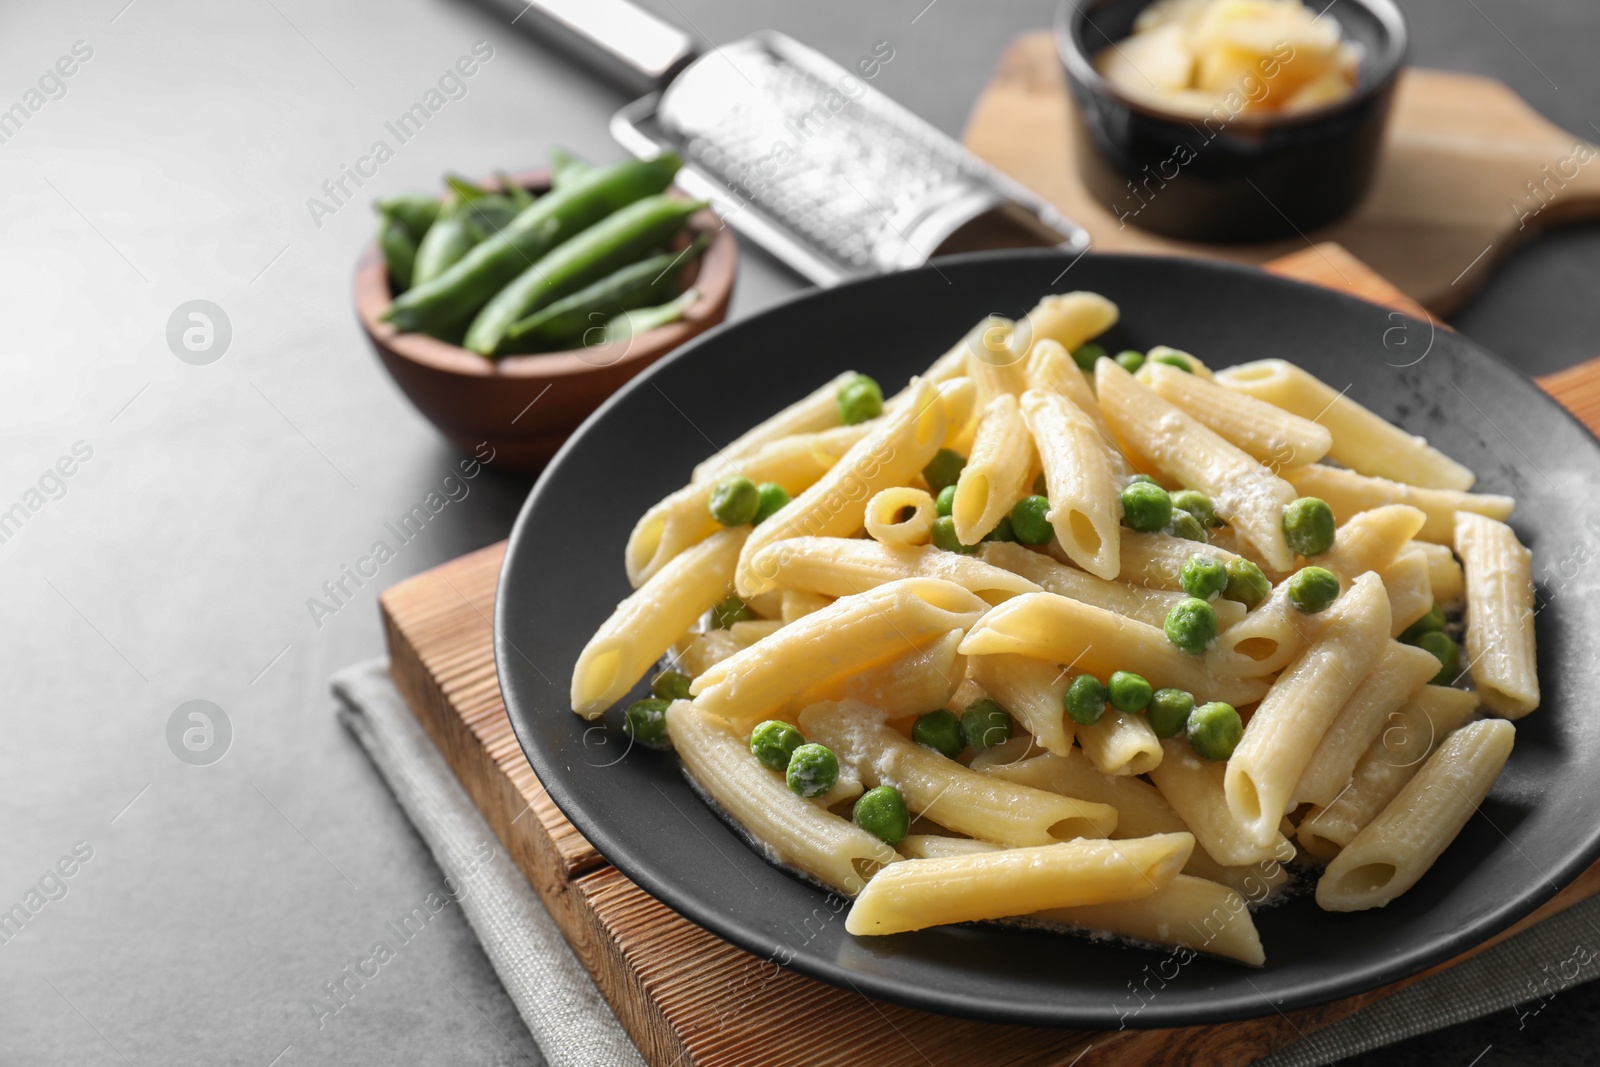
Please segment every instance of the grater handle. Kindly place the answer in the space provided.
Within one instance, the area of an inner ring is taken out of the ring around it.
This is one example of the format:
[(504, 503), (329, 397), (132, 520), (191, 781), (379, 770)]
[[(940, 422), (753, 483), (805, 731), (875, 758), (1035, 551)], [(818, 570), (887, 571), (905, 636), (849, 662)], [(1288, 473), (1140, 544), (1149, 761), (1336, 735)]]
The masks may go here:
[(663, 89), (700, 51), (694, 37), (627, 0), (517, 0), (524, 8), (513, 21), (587, 65), (618, 86), (641, 95)]

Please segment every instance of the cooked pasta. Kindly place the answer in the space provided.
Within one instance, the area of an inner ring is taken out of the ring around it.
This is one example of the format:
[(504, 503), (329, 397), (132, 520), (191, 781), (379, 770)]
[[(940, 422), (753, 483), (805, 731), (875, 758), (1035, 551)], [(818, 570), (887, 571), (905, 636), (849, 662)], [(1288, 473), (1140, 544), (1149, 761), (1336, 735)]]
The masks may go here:
[(1033, 454), (1033, 441), (1019, 409), (1016, 396), (1008, 392), (996, 396), (985, 407), (971, 447), (971, 454), (959, 477), (953, 499), (951, 514), (957, 536), (965, 543), (976, 544), (999, 524), (1026, 491)]
[(1226, 389), (1205, 379), (1164, 364), (1147, 362), (1137, 376), (1154, 392), (1259, 461), (1276, 470), (1308, 465), (1324, 458), (1333, 444), (1327, 427), (1250, 396)]
[(1518, 719), (1536, 708), (1541, 700), (1537, 672), (1531, 555), (1507, 524), (1463, 511), (1456, 517), (1455, 550), (1463, 562), (1467, 610), (1466, 644), (1472, 679), (1485, 705), (1505, 718)]
[(911, 487), (896, 487), (880, 490), (869, 500), (864, 519), (864, 526), (869, 536), (884, 545), (919, 545), (927, 543), (936, 515), (934, 501), (925, 491)]
[(1097, 577), (1108, 580), (1116, 578), (1120, 569), (1120, 511), (1112, 469), (1106, 458), (1104, 444), (1089, 417), (1064, 395), (1030, 388), (1022, 397), (1021, 411), (1041, 458), (1051, 510), (1046, 515), (1064, 552), (1073, 563)]
[(1406, 505), (1419, 509), (1426, 519), (1415, 536), (1422, 540), (1448, 545), (1453, 542), (1455, 517), (1460, 512), (1476, 513), (1504, 521), (1513, 512), (1514, 500), (1506, 496), (1415, 486), (1378, 477), (1370, 477), (1350, 470), (1315, 464), (1285, 471), (1284, 476), (1301, 495), (1314, 496), (1324, 500), (1331, 506), (1337, 520), (1342, 522), (1361, 512), (1387, 505)]

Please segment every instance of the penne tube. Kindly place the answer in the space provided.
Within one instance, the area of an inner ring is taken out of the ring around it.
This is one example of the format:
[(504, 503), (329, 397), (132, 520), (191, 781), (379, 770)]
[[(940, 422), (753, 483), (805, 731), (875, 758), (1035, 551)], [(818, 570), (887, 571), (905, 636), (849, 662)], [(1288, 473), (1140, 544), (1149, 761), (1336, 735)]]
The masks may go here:
[(651, 581), (624, 599), (590, 639), (575, 664), (570, 691), (572, 710), (585, 719), (594, 719), (623, 696), (652, 669), (679, 636), (696, 623), (705, 612), (727, 596), (738, 554), (748, 532), (743, 527), (723, 530), (672, 559)]
[(1224, 787), (1225, 763), (1209, 761), (1197, 755), (1187, 741), (1180, 737), (1163, 741), (1164, 758), (1149, 774), (1150, 779), (1208, 855), (1221, 864), (1231, 867), (1287, 863), (1294, 858), (1294, 848), (1280, 832), (1265, 846), (1257, 843), (1244, 824), (1235, 818), (1226, 802)]
[(1084, 753), (1096, 770), (1108, 776), (1128, 776), (1146, 774), (1161, 761), (1163, 754), (1159, 739), (1146, 719), (1141, 715), (1128, 714), (1114, 709), (1107, 709), (1096, 724), (1076, 726), (1076, 737)]
[(1451, 734), (1384, 810), (1329, 863), (1316, 889), (1317, 904), (1328, 911), (1355, 911), (1384, 906), (1416, 884), (1459, 833), (1484, 800), (1513, 749), (1515, 728), (1505, 720), (1485, 719), (1463, 727)]
[(1220, 384), (1326, 426), (1333, 440), (1328, 456), (1353, 471), (1421, 487), (1454, 490), (1469, 490), (1475, 479), (1471, 471), (1430, 446), (1425, 439), (1395, 426), (1301, 368), (1282, 360), (1269, 359), (1232, 367), (1216, 376)]
[(951, 514), (957, 536), (963, 544), (976, 545), (993, 530), (1027, 492), (1034, 445), (1014, 394), (1006, 392), (994, 397), (984, 408), (966, 465), (960, 473), (953, 498)]
[(1416, 772), (1427, 756), (1446, 736), (1466, 722), (1479, 707), (1476, 693), (1425, 684), (1399, 709), (1389, 715), (1380, 735), (1370, 744), (1353, 771), (1350, 781), (1330, 805), (1312, 809), (1298, 826), (1296, 837), (1309, 854), (1323, 861), (1331, 859), (1385, 807)]
[(1135, 377), (1157, 394), (1274, 471), (1311, 464), (1325, 457), (1332, 445), (1332, 436), (1326, 427), (1254, 397), (1222, 387), (1209, 380), (1160, 363), (1146, 362)]
[(997, 851), (1000, 847), (989, 842), (968, 838), (959, 838), (927, 834), (914, 834), (904, 837), (896, 848), (907, 859), (925, 859), (967, 856)]
[(717, 629), (701, 632), (689, 632), (684, 634), (675, 642), (670, 655), (675, 668), (693, 677), (703, 673), (747, 646), (740, 643), (730, 630)]
[(1170, 883), (1141, 899), (1038, 911), (1031, 918), (1094, 933), (1109, 933), (1164, 948), (1180, 948), (1217, 956), (1260, 968), (1265, 963), (1265, 954), (1245, 897), (1225, 885), (1180, 873)]
[(921, 648), (911, 649), (879, 665), (808, 690), (791, 702), (792, 706), (799, 707), (826, 700), (855, 700), (882, 711), (890, 718), (919, 715), (929, 709), (943, 707), (966, 678), (966, 660), (956, 652), (964, 632), (954, 630)]
[[(984, 765), (983, 771), (1008, 781), (1113, 806), (1118, 811), (1118, 823), (1112, 838), (1144, 837), (1154, 834), (1187, 831), (1187, 826), (1157, 788), (1134, 776), (1107, 776), (1092, 767), (1083, 752), (1074, 750), (1065, 755), (1045, 754), (1012, 762)], [(1210, 856), (1202, 847), (1196, 847), (1184, 869), (1184, 873), (1227, 885), (1259, 904), (1289, 877), (1281, 864), (1275, 861), (1227, 867)]]
[[(1068, 680), (1066, 674), (1054, 665), (1040, 660), (1010, 655), (971, 657), (967, 664), (970, 676), (989, 695), (1015, 717), (1038, 745), (1046, 751), (1062, 755), (1071, 752), (1075, 726), (1065, 715), (1063, 698)], [(943, 700), (924, 707), (943, 707)]]
[(739, 595), (754, 595), (774, 586), (769, 575), (752, 568), (751, 561), (763, 548), (797, 536), (850, 536), (862, 528), (867, 500), (879, 490), (910, 482), (943, 443), (946, 427), (945, 413), (934, 386), (917, 381), (911, 401), (856, 443), (842, 458), (788, 504), (754, 528), (746, 542), (734, 579)]
[(1538, 707), (1540, 701), (1535, 632), (1534, 594), (1530, 553), (1519, 541), (1514, 531), (1502, 522), (1469, 513), (1457, 513), (1454, 549), (1462, 560), (1467, 604), (1465, 640), (1471, 678), (1484, 704), (1503, 718), (1518, 719)]
[(1047, 338), (1035, 341), (1029, 356), (1026, 372), (1027, 389), (1063, 395), (1088, 417), (1104, 450), (1106, 458), (1120, 486), (1133, 474), (1134, 457), (1125, 455), (1100, 412), (1099, 404), (1090, 384), (1090, 379), (1076, 364), (1066, 349), (1055, 341)]
[(857, 702), (811, 704), (799, 714), (799, 726), (806, 739), (828, 746), (842, 763), (849, 763), (867, 786), (891, 785), (900, 792), (909, 811), (950, 830), (1013, 847), (1037, 845), (1083, 837), (1105, 837), (1115, 829), (1118, 814), (1109, 806), (1007, 783), (969, 769), (913, 741), (889, 726), (883, 713)]
[[(1044, 590), (1158, 627), (1163, 625), (1172, 608), (1188, 595), (1182, 592), (1147, 588), (1118, 581), (1108, 581), (1056, 561), (1044, 554), (1011, 542), (988, 542), (979, 546), (978, 558), (1027, 579)], [(1211, 602), (1218, 619), (1219, 630), (1224, 630), (1247, 617), (1243, 605), (1238, 602), (1218, 599)]]
[(1390, 604), (1391, 636), (1397, 636), (1432, 609), (1435, 599), (1430, 583), (1430, 569), (1428, 556), (1413, 542), (1398, 557), (1378, 572)]
[(1097, 293), (1076, 291), (1067, 293), (1047, 295), (1015, 326), (1014, 333), (1019, 356), (1043, 340), (1051, 341), (1071, 351), (1115, 326), (1119, 318), (1118, 307), (1111, 301)]
[(840, 426), (839, 391), (857, 376), (857, 371), (845, 371), (810, 394), (758, 424), (719, 450), (716, 455), (698, 465), (691, 474), (691, 483), (718, 478), (738, 471), (740, 462), (774, 441), (801, 434), (812, 433)]
[(986, 408), (993, 400), (1006, 395), (1016, 396), (1024, 387), (1025, 379), (1024, 354), (1013, 351), (1011, 346), (1015, 331), (1012, 323), (995, 315), (989, 320), (990, 327), (969, 338), (964, 367), (966, 376), (975, 383), (979, 405)]
[(688, 701), (676, 701), (667, 709), (667, 734), (693, 784), (759, 843), (762, 853), (847, 895), (858, 894), (875, 874), (901, 857), (883, 841), (789, 790), (781, 773), (766, 769), (751, 755), (745, 739), (721, 721), (698, 712)]
[(1154, 462), (1159, 469), (1185, 486), (1201, 490), (1211, 498), (1218, 513), (1277, 570), (1289, 570), (1295, 560), (1282, 530), (1282, 510), (1297, 497), (1293, 487), (1241, 450), (1142, 385), (1112, 360), (1099, 360), (1095, 372), (1096, 388), (1102, 412), (1117, 438)]
[(947, 426), (944, 446), (966, 454), (970, 451), (971, 442), (981, 410), (978, 405), (978, 390), (975, 382), (968, 377), (950, 379), (938, 385), (940, 400), (945, 409)]
[(1291, 807), (1306, 803), (1322, 806), (1331, 804), (1349, 784), (1357, 763), (1383, 730), (1389, 716), (1403, 706), (1414, 693), (1438, 673), (1439, 661), (1424, 649), (1389, 641), (1376, 665), (1360, 681), (1323, 736), (1294, 790)]
[(1417, 508), (1424, 513), (1425, 521), (1415, 536), (1419, 539), (1445, 545), (1453, 544), (1455, 518), (1458, 512), (1476, 513), (1500, 520), (1509, 518), (1515, 503), (1512, 497), (1450, 490), (1421, 488), (1386, 479), (1366, 476), (1356, 472), (1317, 464), (1284, 472), (1284, 476), (1301, 495), (1321, 498), (1330, 505), (1338, 522), (1342, 524), (1358, 513), (1386, 505), (1402, 504)]
[(1235, 553), (1215, 544), (1204, 544), (1163, 533), (1143, 533), (1124, 528), (1120, 532), (1119, 556), (1121, 561), (1120, 580), (1143, 588), (1182, 592), (1181, 568), (1191, 556), (1198, 554), (1209, 555), (1226, 564), (1239, 557)]
[(1064, 395), (1031, 389), (1022, 396), (1021, 411), (1043, 465), (1050, 504), (1048, 517), (1066, 557), (1087, 572), (1105, 580), (1117, 578), (1120, 568), (1120, 531), (1121, 509), (1118, 486), (1105, 455), (1105, 446), (1089, 417)]
[(733, 622), (728, 628), (730, 632), (742, 647), (747, 647), (776, 633), (784, 624), (781, 619), (757, 619)]
[[(892, 487), (878, 492), (869, 500), (864, 517), (864, 525), (869, 536), (883, 545), (912, 546), (928, 543), (936, 513), (934, 501), (926, 491), (909, 487)], [(906, 509), (912, 510), (910, 516), (903, 516)]]
[(828, 606), (833, 602), (833, 598), (799, 589), (783, 589), (780, 594), (781, 600), (780, 618), (785, 622), (793, 622), (803, 617)]
[(1282, 816), (1290, 809), (1295, 787), (1330, 725), (1366, 675), (1373, 669), (1389, 640), (1388, 601), (1376, 574), (1363, 574), (1322, 614), (1303, 653), (1280, 674), (1254, 711), (1225, 768), (1225, 794), (1229, 811), (1258, 845), (1267, 846), (1275, 839)]
[(928, 546), (895, 546), (856, 538), (798, 537), (768, 546), (751, 561), (777, 588), (802, 590), (833, 597), (852, 595), (892, 582), (910, 578), (934, 578), (960, 585), (993, 604), (1039, 588), (1030, 580), (977, 558)]
[(834, 604), (787, 625), (766, 640), (726, 658), (695, 678), (690, 688), (699, 710), (744, 724), (775, 716), (805, 692), (827, 689), (854, 675), (934, 643), (954, 630), (968, 630), (986, 606), (973, 592), (937, 579), (912, 578), (883, 585), (860, 594), (840, 598)]
[(1179, 687), (1208, 700), (1220, 700), (1239, 705), (1251, 703), (1263, 696), (1268, 686), (1262, 679), (1216, 677), (1204, 667), (1204, 658), (1183, 653), (1173, 646), (1160, 629), (1056, 594), (1039, 592), (1020, 595), (990, 610), (968, 633), (961, 647), (962, 654), (974, 656), (1010, 653), (1062, 664), (1075, 673), (1090, 673), (1103, 680), (1112, 672), (1133, 664), (1155, 688)]
[[(678, 554), (722, 528), (709, 513), (709, 500), (717, 479), (701, 479), (673, 493), (649, 509), (632, 530), (625, 550), (625, 565), (630, 583), (637, 589)], [(738, 469), (752, 481), (777, 483), (793, 496), (811, 486), (874, 427), (866, 423), (772, 441), (741, 461)]]
[(1455, 558), (1449, 546), (1425, 541), (1417, 541), (1415, 546), (1424, 552), (1429, 568), (1429, 584), (1436, 602), (1443, 604), (1461, 600), (1465, 592), (1464, 570)]
[(907, 860), (882, 868), (857, 898), (846, 919), (846, 931), (857, 936), (884, 935), (955, 923), (1016, 917), (1051, 909), (1132, 900), (1149, 896), (1174, 881), (1194, 844), (1193, 836), (1185, 833), (1122, 841), (1089, 840), (934, 859)]

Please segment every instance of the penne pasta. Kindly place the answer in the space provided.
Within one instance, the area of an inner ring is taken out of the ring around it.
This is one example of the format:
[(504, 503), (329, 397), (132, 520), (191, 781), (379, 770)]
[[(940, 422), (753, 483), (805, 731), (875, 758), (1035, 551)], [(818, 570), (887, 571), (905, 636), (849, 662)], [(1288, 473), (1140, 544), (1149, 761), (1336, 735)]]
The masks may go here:
[(1064, 396), (1030, 388), (1023, 396), (1021, 410), (1043, 464), (1050, 505), (1048, 518), (1065, 555), (1088, 573), (1107, 580), (1116, 578), (1120, 569), (1120, 530), (1121, 508), (1112, 469), (1105, 456), (1105, 447), (1089, 417)]
[(1122, 841), (1078, 841), (934, 859), (907, 860), (882, 868), (857, 898), (846, 919), (846, 931), (857, 936), (884, 935), (952, 923), (1007, 918), (1053, 909), (1131, 900), (1149, 896), (1174, 880), (1194, 845), (1193, 836), (1185, 833)]
[(888, 725), (882, 712), (859, 703), (817, 703), (800, 712), (799, 727), (807, 738), (831, 748), (842, 764), (849, 764), (870, 788), (886, 784), (899, 790), (909, 811), (953, 831), (1014, 847), (1046, 844), (1082, 837), (1105, 837), (1115, 829), (1118, 814), (1108, 806), (1006, 783), (970, 769), (908, 739)]
[(780, 593), (780, 616), (783, 622), (793, 622), (830, 605), (834, 598), (798, 589), (783, 589)]
[(1382, 730), (1358, 762), (1347, 785), (1329, 806), (1312, 809), (1298, 826), (1296, 836), (1308, 853), (1323, 861), (1330, 859), (1381, 811), (1415, 773), (1429, 753), (1450, 733), (1466, 722), (1479, 707), (1475, 693), (1433, 685), (1424, 685), (1400, 708), (1388, 716)]
[(1430, 568), (1427, 555), (1414, 543), (1409, 545), (1390, 563), (1378, 572), (1389, 601), (1391, 621), (1391, 636), (1398, 636), (1432, 609), (1435, 599), (1430, 583)]
[(912, 578), (883, 585), (860, 594), (840, 598), (834, 604), (787, 625), (764, 641), (731, 655), (695, 678), (690, 689), (699, 710), (739, 722), (753, 723), (780, 713), (805, 692), (827, 689), (843, 683), (846, 678), (934, 643), (954, 630), (968, 630), (986, 606), (976, 595), (954, 584), (934, 579)]
[(1035, 341), (1026, 366), (1027, 389), (1060, 394), (1069, 400), (1088, 417), (1095, 429), (1108, 463), (1119, 485), (1123, 483), (1134, 473), (1131, 467), (1137, 465), (1144, 470), (1148, 465), (1131, 462), (1137, 457), (1125, 456), (1100, 412), (1099, 403), (1090, 384), (1090, 379), (1076, 364), (1066, 349), (1055, 341), (1047, 338)]
[(1145, 774), (1162, 760), (1162, 750), (1159, 739), (1146, 719), (1141, 715), (1130, 714), (1108, 708), (1096, 724), (1076, 726), (1076, 736), (1079, 744), (1092, 765), (1102, 774), (1113, 776), (1127, 776)]
[(1324, 425), (1329, 430), (1333, 441), (1328, 456), (1353, 471), (1421, 487), (1452, 490), (1469, 490), (1475, 479), (1471, 471), (1427, 444), (1426, 440), (1390, 423), (1306, 371), (1283, 360), (1269, 359), (1233, 367), (1216, 376), (1219, 384)]
[(1183, 485), (1206, 493), (1212, 500), (1218, 513), (1255, 547), (1276, 570), (1288, 570), (1294, 562), (1282, 529), (1282, 510), (1297, 497), (1294, 488), (1244, 452), (1140, 384), (1113, 360), (1100, 360), (1096, 366), (1096, 385), (1102, 413), (1115, 435)]
[(1449, 603), (1461, 600), (1465, 592), (1464, 570), (1456, 560), (1449, 546), (1430, 542), (1420, 541), (1415, 543), (1427, 558), (1429, 570), (1429, 584), (1436, 602)]
[(825, 537), (796, 537), (767, 547), (751, 561), (779, 590), (797, 589), (837, 598), (865, 591), (890, 582), (913, 578), (934, 578), (961, 586), (994, 604), (1016, 595), (1036, 591), (1038, 587), (1026, 578), (973, 557), (925, 546), (892, 546), (868, 540)]
[(907, 859), (924, 859), (966, 856), (997, 851), (1001, 847), (988, 842), (967, 838), (959, 838), (927, 834), (913, 834), (903, 838), (896, 849)]
[(1252, 703), (1264, 694), (1268, 685), (1259, 679), (1215, 677), (1205, 668), (1202, 657), (1188, 655), (1175, 648), (1160, 629), (1052, 593), (1039, 592), (1021, 595), (989, 611), (968, 633), (960, 649), (968, 657), (1010, 653), (1062, 664), (1075, 673), (1090, 673), (1103, 680), (1126, 664), (1139, 664), (1141, 673), (1153, 686), (1181, 688), (1210, 700), (1221, 700), (1237, 705)]
[(1184, 563), (1195, 554), (1207, 555), (1226, 563), (1238, 558), (1237, 554), (1215, 544), (1204, 544), (1163, 533), (1143, 533), (1124, 528), (1120, 532), (1119, 556), (1121, 563), (1120, 580), (1143, 588), (1173, 591), (1182, 591), (1181, 570)]
[(716, 455), (697, 466), (691, 476), (691, 482), (699, 482), (738, 472), (740, 462), (774, 441), (801, 434), (812, 433), (839, 426), (841, 421), (838, 397), (840, 390), (857, 376), (857, 371), (845, 371), (805, 397), (758, 424), (719, 450)]
[(676, 668), (692, 677), (703, 673), (745, 647), (729, 629), (714, 629), (702, 632), (686, 632), (674, 644), (670, 656)]
[(885, 662), (855, 674), (846, 675), (827, 684), (810, 689), (790, 702), (795, 708), (826, 700), (855, 700), (879, 710), (891, 718), (915, 715), (944, 705), (964, 681), (966, 674), (966, 660), (956, 652), (963, 634), (961, 630), (954, 630), (920, 648), (912, 648)]
[(1024, 387), (1025, 373), (1022, 353), (1014, 352), (1011, 346), (1015, 328), (1008, 320), (995, 316), (990, 319), (991, 326), (972, 337), (967, 349), (965, 361), (965, 375), (975, 383), (979, 405), (986, 408), (993, 400), (1006, 395), (1015, 396)]
[[(864, 517), (864, 525), (869, 536), (883, 545), (914, 546), (928, 543), (936, 511), (932, 497), (924, 490), (908, 487), (892, 487), (878, 492), (869, 500)], [(912, 512), (908, 517), (903, 514), (908, 508)]]
[(1363, 678), (1372, 670), (1388, 641), (1390, 625), (1387, 600), (1381, 582), (1371, 573), (1362, 575), (1318, 620), (1308, 647), (1280, 675), (1255, 710), (1225, 768), (1225, 794), (1229, 810), (1258, 846), (1267, 846), (1275, 839), (1282, 816), (1290, 809), (1294, 791), (1320, 740)]
[(1487, 719), (1462, 727), (1450, 735), (1384, 810), (1330, 862), (1316, 889), (1318, 905), (1329, 911), (1355, 911), (1384, 906), (1416, 884), (1459, 833), (1487, 795), (1513, 749), (1515, 728), (1504, 720)]
[(1265, 963), (1265, 954), (1245, 897), (1230, 887), (1181, 873), (1168, 884), (1140, 899), (1044, 910), (1033, 914), (1031, 918), (1088, 931), (1102, 931), (1164, 948), (1180, 948), (1226, 958), (1257, 968)]
[[(1064, 755), (1071, 751), (1075, 726), (1065, 715), (1063, 696), (1068, 680), (1065, 672), (1046, 662), (1014, 655), (974, 656), (968, 662), (969, 675), (983, 690), (1011, 713), (1040, 747), (1049, 752)], [(943, 701), (923, 706), (942, 707)]]
[(1508, 519), (1515, 504), (1511, 497), (1451, 490), (1420, 488), (1387, 479), (1366, 476), (1354, 471), (1315, 464), (1283, 473), (1300, 495), (1322, 498), (1330, 505), (1338, 522), (1342, 524), (1361, 512), (1387, 505), (1408, 505), (1422, 511), (1426, 519), (1415, 536), (1419, 539), (1445, 545), (1453, 544), (1455, 518), (1458, 512), (1476, 513), (1500, 520)]
[(923, 382), (917, 384), (912, 400), (856, 443), (842, 458), (788, 504), (754, 528), (746, 542), (734, 580), (740, 596), (757, 594), (773, 586), (769, 576), (752, 568), (751, 561), (763, 548), (797, 536), (849, 536), (862, 528), (867, 500), (879, 490), (907, 483), (930, 460), (945, 438), (945, 411), (933, 386)]
[(1536, 651), (1534, 597), (1530, 554), (1508, 525), (1479, 515), (1458, 512), (1455, 531), (1455, 550), (1462, 560), (1467, 602), (1465, 640), (1471, 678), (1484, 704), (1503, 718), (1518, 719), (1538, 707), (1540, 700)]
[(1199, 846), (1217, 862), (1231, 867), (1288, 862), (1294, 858), (1293, 847), (1280, 832), (1265, 845), (1259, 844), (1246, 825), (1235, 817), (1226, 801), (1224, 786), (1226, 764), (1202, 759), (1182, 738), (1163, 741), (1164, 759), (1149, 772), (1150, 779), (1196, 839)]
[(1157, 394), (1275, 472), (1316, 462), (1326, 456), (1332, 445), (1332, 436), (1326, 427), (1246, 394), (1224, 388), (1206, 379), (1160, 363), (1146, 362), (1135, 377)]
[(596, 632), (580, 654), (574, 668), (570, 696), (573, 711), (588, 720), (597, 717), (636, 685), (680, 636), (708, 610), (728, 595), (735, 565), (748, 530), (726, 529), (672, 559), (650, 582), (624, 599)]
[(1045, 296), (1016, 326), (1014, 331), (1020, 356), (1043, 340), (1053, 341), (1069, 351), (1080, 346), (1115, 326), (1120, 315), (1117, 306), (1111, 301), (1096, 293), (1078, 291)]
[(668, 708), (666, 719), (667, 733), (690, 779), (729, 817), (762, 844), (764, 852), (778, 863), (792, 867), (844, 894), (857, 895), (879, 870), (901, 858), (889, 845), (822, 807), (789, 791), (781, 774), (767, 769), (752, 758), (744, 739), (723, 722), (701, 713), (687, 701), (677, 701)]
[(984, 409), (969, 456), (956, 484), (951, 513), (957, 536), (964, 544), (977, 544), (1000, 523), (1027, 491), (1034, 446), (1015, 396), (1007, 391), (994, 397)]

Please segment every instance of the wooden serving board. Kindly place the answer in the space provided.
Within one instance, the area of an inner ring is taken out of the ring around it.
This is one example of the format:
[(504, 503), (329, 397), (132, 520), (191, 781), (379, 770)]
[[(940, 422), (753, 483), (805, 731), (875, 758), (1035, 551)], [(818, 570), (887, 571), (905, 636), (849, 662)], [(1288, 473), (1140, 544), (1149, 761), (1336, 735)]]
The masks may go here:
[(1091, 199), (1079, 181), (1069, 129), (1071, 103), (1051, 33), (1039, 31), (1014, 40), (974, 108), (963, 138), (967, 148), (1041, 195), (1088, 229), (1098, 250), (1193, 255), (1259, 264), (1321, 241), (1338, 242), (1425, 307), (1443, 316), (1451, 313), (1476, 291), (1500, 260), (1527, 237), (1555, 223), (1600, 217), (1600, 154), (1583, 162), (1574, 156), (1575, 145), (1599, 153), (1589, 142), (1548, 122), (1503, 83), (1480, 76), (1417, 68), (1405, 72), (1398, 88), (1383, 158), (1372, 192), (1349, 216), (1308, 236), (1260, 244), (1216, 245), (1182, 242), (1126, 225)]
[[(385, 591), (381, 603), (394, 681), (517, 866), (528, 879), (652, 1067), (771, 1067), (872, 1064), (876, 1067), (938, 1067), (971, 1064), (999, 1067), (1111, 1067), (1247, 1064), (1417, 981), (1424, 975), (1319, 1007), (1208, 1027), (1110, 1032), (1016, 1027), (951, 1018), (902, 1007), (822, 983), (746, 953), (679, 916), (609, 866), (559, 811), (540, 785), (511, 728), (496, 675), (491, 628), (497, 584), (505, 549), (503, 541), (426, 572)], [(1322, 245), (1271, 265), (1274, 272), (1329, 285), (1416, 315), (1425, 312), (1338, 246)], [(1592, 427), (1600, 426), (1600, 359), (1539, 382)], [(1433, 974), (1600, 891), (1600, 863), (1521, 924), (1425, 974)]]

